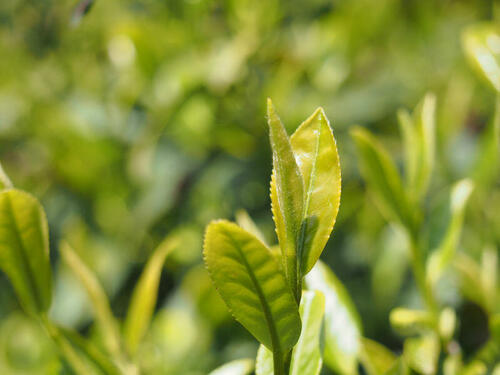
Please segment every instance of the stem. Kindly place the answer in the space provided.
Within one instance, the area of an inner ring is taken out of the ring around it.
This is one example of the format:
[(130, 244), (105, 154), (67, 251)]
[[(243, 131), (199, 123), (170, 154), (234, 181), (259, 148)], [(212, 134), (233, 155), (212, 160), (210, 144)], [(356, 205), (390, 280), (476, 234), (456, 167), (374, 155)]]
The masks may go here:
[(437, 304), (434, 297), (432, 289), (427, 280), (425, 274), (425, 268), (420, 249), (417, 241), (414, 235), (411, 235), (410, 241), (412, 268), (417, 285), (420, 293), (429, 311), (437, 314)]
[(280, 350), (274, 350), (273, 353), (274, 374), (275, 375), (285, 375), (285, 365), (283, 356)]

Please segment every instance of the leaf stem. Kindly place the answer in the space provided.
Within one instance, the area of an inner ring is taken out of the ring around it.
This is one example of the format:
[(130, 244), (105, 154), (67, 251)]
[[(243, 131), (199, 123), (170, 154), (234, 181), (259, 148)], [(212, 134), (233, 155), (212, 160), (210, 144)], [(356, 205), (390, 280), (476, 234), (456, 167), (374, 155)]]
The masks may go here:
[(274, 375), (285, 375), (285, 364), (283, 356), (280, 350), (279, 349), (273, 351), (273, 359), (274, 371)]

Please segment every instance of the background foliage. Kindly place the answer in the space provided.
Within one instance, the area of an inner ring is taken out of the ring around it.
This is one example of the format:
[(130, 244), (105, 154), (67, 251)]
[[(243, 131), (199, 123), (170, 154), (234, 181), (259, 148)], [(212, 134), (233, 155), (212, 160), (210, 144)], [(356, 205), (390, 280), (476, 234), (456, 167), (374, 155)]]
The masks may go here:
[[(144, 367), (154, 374), (202, 374), (231, 359), (254, 356), (258, 347), (247, 332), (231, 319), (203, 269), (201, 255), (203, 228), (213, 218), (228, 218), (241, 207), (247, 210), (272, 244), (276, 242), (271, 215), (268, 183), (271, 172), (271, 154), (265, 118), (266, 97), (272, 97), (290, 134), (320, 104), (329, 116), (339, 149), (343, 183), (341, 205), (334, 232), (322, 256), (350, 292), (363, 323), (364, 334), (400, 353), (403, 338), (389, 326), (389, 311), (396, 306), (419, 307), (421, 303), (409, 267), (404, 243), (398, 230), (386, 223), (370, 196), (366, 194), (349, 128), (356, 123), (376, 133), (401, 168), (405, 151), (400, 141), (396, 113), (399, 108), (412, 109), (428, 90), (437, 94), (437, 160), (425, 202), (429, 249), (435, 248), (447, 227), (449, 194), (452, 184), (463, 177), (474, 177), (477, 187), (466, 212), (459, 250), (480, 262), (485, 245), (497, 252), (500, 236), (498, 173), (493, 173), (481, 141), (495, 105), (495, 94), (468, 66), (460, 39), (464, 28), (480, 21), (498, 20), (499, 10), (492, 1), (410, 0), (265, 1), (235, 0), (101, 1), (5, 0), (0, 5), (0, 161), (15, 185), (39, 198), (48, 215), (54, 290), (51, 318), (83, 333), (100, 345), (103, 340), (94, 323), (91, 305), (83, 287), (59, 256), (59, 241), (66, 240), (97, 275), (111, 301), (111, 308), (118, 317), (124, 318), (136, 283), (149, 255), (169, 234), (179, 237), (179, 247), (168, 256), (161, 281), (154, 319), (141, 355)], [(53, 374), (67, 371), (43, 332), (22, 314), (10, 283), (0, 273), (0, 372), (12, 374)], [(439, 298), (457, 309), (459, 326), (455, 337), (469, 357), (489, 339), (486, 307), (472, 293), (461, 293), (456, 275), (451, 274), (440, 283)]]

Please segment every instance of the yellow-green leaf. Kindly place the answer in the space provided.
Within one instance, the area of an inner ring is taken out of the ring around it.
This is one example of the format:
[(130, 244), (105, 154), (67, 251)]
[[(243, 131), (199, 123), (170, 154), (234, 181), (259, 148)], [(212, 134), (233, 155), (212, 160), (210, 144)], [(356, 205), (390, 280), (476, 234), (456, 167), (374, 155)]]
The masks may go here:
[(25, 192), (14, 189), (0, 191), (0, 267), (8, 276), (24, 309), (29, 313), (41, 313), (47, 311), (51, 303), (51, 272), (48, 241), (48, 227), (45, 214), (43, 209), (35, 197)]
[(9, 177), (5, 172), (2, 165), (0, 163), (0, 189), (10, 189), (14, 187)]
[(414, 337), (406, 339), (404, 345), (404, 357), (410, 368), (422, 374), (427, 375), (435, 374), (437, 369), (437, 361), (439, 356), (440, 348), (439, 340), (435, 334), (430, 333), (420, 337)]
[(358, 355), (360, 350), (361, 326), (359, 317), (346, 289), (329, 268), (323, 262), (319, 261), (305, 279), (306, 289), (319, 291), (325, 296), (324, 336), (324, 360), (327, 366), (333, 370), (342, 374), (352, 374), (356, 373)]
[(159, 245), (149, 260), (133, 292), (127, 316), (124, 327), (124, 340), (129, 352), (134, 355), (140, 342), (149, 326), (156, 302), (159, 283), (162, 269), (167, 256), (178, 246), (178, 238), (169, 236)]
[(85, 264), (67, 242), (62, 242), (60, 246), (60, 251), (65, 262), (80, 281), (84, 287), (88, 295), (93, 307), (95, 316), (104, 337), (106, 346), (109, 352), (115, 356), (119, 356), (120, 350), (120, 337), (118, 328), (118, 324), (112, 313), (109, 303), (108, 297), (94, 274)]
[(311, 270), (324, 248), (333, 228), (340, 205), (341, 183), (341, 173), (338, 153), (334, 136), (327, 118), (322, 108), (318, 108), (309, 118), (300, 125), (290, 139), (293, 152), (304, 181), (304, 211), (302, 221), (302, 229), (299, 241), (301, 272), (302, 276)]
[(286, 353), (297, 341), (300, 334), (301, 324), (297, 305), (283, 275), (278, 264), (268, 248), (254, 236), (233, 223), (225, 221), (216, 221), (208, 225), (205, 236), (204, 249), (205, 262), (214, 283), (235, 318), (260, 342), (274, 352)]
[(273, 358), (272, 352), (264, 346), (260, 345), (257, 353), (256, 364), (256, 375), (274, 375), (274, 371)]
[(302, 224), (304, 200), (304, 185), (302, 176), (293, 153), (291, 144), (285, 129), (278, 116), (270, 99), (268, 99), (267, 109), (270, 139), (273, 158), (273, 175), (271, 181), (271, 198), (273, 215), (276, 225), (277, 234), (283, 258), (285, 274), (297, 300), (300, 296), (299, 279), (300, 260), (297, 256), (298, 242)]
[(356, 127), (351, 133), (358, 149), (360, 168), (370, 188), (374, 193), (376, 200), (382, 212), (389, 220), (398, 222), (411, 231), (415, 230), (416, 218), (402, 184), (400, 176), (393, 161), (387, 152), (377, 140), (366, 130), (360, 127)]
[(397, 360), (394, 354), (388, 349), (382, 345), (372, 340), (365, 338), (361, 339), (362, 347), (360, 359), (363, 366), (368, 375), (383, 375), (393, 367)]
[(396, 308), (391, 311), (389, 319), (392, 327), (397, 331), (403, 335), (409, 335), (432, 329), (434, 327), (435, 323), (433, 316), (430, 312), (421, 310), (415, 310), (404, 308)]
[(263, 243), (267, 245), (263, 234), (255, 223), (250, 216), (246, 210), (241, 209), (236, 212), (236, 221), (239, 226), (255, 236)]
[(249, 375), (253, 371), (254, 367), (254, 361), (251, 359), (238, 359), (240, 360), (235, 360), (228, 363), (212, 371), (209, 375)]

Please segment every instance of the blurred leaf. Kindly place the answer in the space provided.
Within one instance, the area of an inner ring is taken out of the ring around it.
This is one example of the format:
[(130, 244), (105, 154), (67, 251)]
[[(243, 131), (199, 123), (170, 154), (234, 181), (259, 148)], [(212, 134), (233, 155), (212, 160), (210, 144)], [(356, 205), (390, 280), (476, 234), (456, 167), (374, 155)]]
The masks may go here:
[(252, 234), (263, 243), (267, 245), (264, 236), (258, 227), (255, 223), (250, 216), (247, 211), (241, 209), (236, 212), (236, 221), (239, 226), (248, 232)]
[(500, 302), (497, 290), (499, 261), (498, 263), (498, 252), (495, 246), (488, 246), (483, 249), (481, 260), (481, 283), (483, 288), (485, 301), (487, 304), (488, 311), (492, 312), (495, 310), (497, 302), (500, 303)]
[[(302, 297), (299, 310), (302, 322), (301, 336), (293, 349), (289, 373), (291, 375), (319, 375), (322, 365), (322, 359), (320, 343), (323, 320), (324, 308), (324, 297), (321, 292), (315, 291), (304, 291)], [(257, 358), (257, 375), (273, 375), (274, 369), (272, 352), (261, 345), (258, 351)]]
[(48, 227), (44, 210), (35, 197), (25, 192), (14, 189), (0, 191), (0, 267), (7, 275), (12, 283), (23, 308), (29, 313), (44, 313), (50, 308), (52, 292), (51, 270), (49, 256), (48, 233)]
[(64, 260), (83, 285), (88, 295), (93, 307), (96, 320), (102, 330), (105, 341), (106, 347), (111, 355), (118, 356), (120, 352), (120, 337), (118, 329), (118, 323), (114, 317), (109, 304), (109, 300), (96, 277), (88, 267), (83, 262), (67, 242), (60, 243), (60, 251)]
[(366, 338), (362, 338), (361, 341), (362, 346), (360, 354), (360, 360), (364, 368), (368, 375), (383, 375), (395, 365), (396, 361), (396, 357), (392, 352), (382, 345), (372, 340)]
[(487, 374), (487, 368), (484, 363), (483, 363), (479, 361), (474, 361), (470, 363), (460, 372), (460, 375), (483, 375)]
[(394, 364), (384, 375), (405, 375), (409, 374), (409, 370), (403, 358), (400, 358), (396, 360)]
[(354, 139), (358, 150), (360, 167), (369, 186), (373, 190), (376, 200), (385, 216), (390, 220), (396, 220), (411, 232), (415, 229), (415, 215), (411, 209), (399, 175), (395, 165), (387, 152), (368, 131), (360, 127), (356, 127), (350, 132)]
[(9, 177), (5, 172), (2, 165), (0, 163), (0, 189), (10, 189), (14, 187)]
[(354, 305), (348, 293), (345, 288), (324, 262), (319, 261), (305, 279), (306, 289), (319, 291), (325, 296), (324, 336), (325, 346), (323, 355), (325, 363), (333, 370), (343, 374), (356, 374), (357, 360), (360, 350), (361, 326), (359, 317)]
[(179, 238), (168, 236), (159, 245), (147, 263), (141, 276), (137, 283), (133, 292), (124, 327), (124, 339), (128, 349), (131, 354), (135, 354), (139, 344), (149, 326), (156, 303), (159, 283), (162, 269), (167, 256), (179, 245)]
[(303, 122), (290, 138), (292, 149), (304, 180), (305, 202), (299, 246), (302, 250), (301, 256), (301, 275), (307, 274), (313, 267), (320, 255), (327, 242), (333, 227), (339, 209), (341, 189), (341, 174), (339, 157), (334, 136), (323, 108), (319, 108), (307, 120)]
[(433, 316), (430, 312), (421, 310), (413, 310), (405, 308), (396, 308), (391, 311), (389, 319), (392, 327), (398, 332), (404, 335), (410, 335), (432, 329), (435, 325)]
[(440, 336), (446, 341), (450, 341), (455, 331), (456, 325), (456, 313), (452, 308), (448, 307), (442, 310), (439, 316), (439, 322), (438, 327)]
[(297, 164), (286, 130), (280, 120), (270, 99), (268, 99), (267, 108), (268, 124), (273, 157), (273, 175), (271, 181), (271, 197), (273, 216), (276, 225), (276, 229), (285, 267), (285, 273), (297, 301), (300, 296), (298, 271), (300, 266), (297, 251), (299, 234), (301, 230), (304, 205), (304, 185), (302, 176)]
[(204, 251), (205, 263), (218, 290), (234, 317), (252, 334), (269, 349), (283, 354), (295, 344), (299, 338), (301, 325), (298, 308), (278, 264), (267, 247), (252, 235), (234, 224), (226, 221), (216, 221), (208, 225), (205, 236)]
[(414, 370), (425, 375), (435, 374), (437, 369), (437, 362), (440, 350), (440, 345), (439, 340), (434, 334), (430, 333), (420, 337), (414, 337), (406, 339), (404, 343), (404, 356), (409, 366)]
[(476, 303), (487, 311), (487, 303), (484, 298), (483, 287), (481, 281), (481, 269), (474, 259), (462, 252), (457, 252), (453, 260), (453, 266), (459, 276), (462, 292), (466, 298)]
[(224, 365), (212, 371), (209, 375), (249, 375), (253, 371), (254, 367), (254, 361), (251, 359), (238, 359), (240, 360), (235, 360)]
[(425, 193), (429, 184), (433, 168), (435, 155), (435, 119), (436, 99), (434, 95), (429, 93), (424, 98), (417, 106), (412, 117), (406, 112), (400, 112), (399, 117), (400, 126), (402, 133), (406, 158), (406, 170), (407, 184), (417, 202)]
[(466, 204), (474, 187), (473, 181), (467, 179), (463, 179), (456, 183), (453, 187), (451, 192), (450, 201), (451, 218), (445, 235), (437, 249), (431, 255), (427, 263), (427, 276), (430, 282), (434, 284), (438, 281), (443, 272), (452, 260), (458, 245), (463, 223)]
[(481, 23), (470, 26), (466, 28), (462, 35), (462, 42), (466, 56), (473, 67), (479, 74), (481, 78), (489, 82), (497, 92), (500, 92), (500, 55), (498, 45), (500, 42), (500, 30), (497, 24), (491, 23)]

